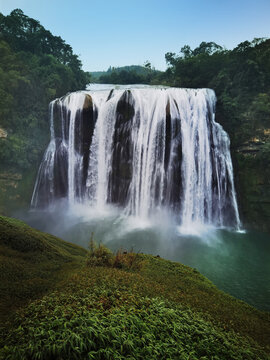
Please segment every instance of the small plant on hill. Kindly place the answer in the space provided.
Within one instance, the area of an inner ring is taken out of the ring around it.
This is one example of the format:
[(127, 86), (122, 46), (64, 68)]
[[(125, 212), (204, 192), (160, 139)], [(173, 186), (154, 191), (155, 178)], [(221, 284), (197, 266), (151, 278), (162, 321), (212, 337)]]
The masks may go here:
[(142, 267), (144, 262), (140, 257), (139, 254), (135, 253), (132, 251), (128, 252), (121, 249), (119, 250), (118, 250), (114, 258), (113, 267), (128, 270), (128, 269), (137, 270), (141, 270)]
[(112, 252), (101, 243), (100, 242), (97, 246), (93, 238), (93, 233), (92, 233), (90, 238), (89, 247), (89, 251), (87, 257), (87, 265), (90, 266), (112, 266), (114, 258), (114, 256)]
[(142, 267), (144, 262), (138, 254), (132, 251), (128, 251), (121, 249), (117, 251), (115, 255), (106, 247), (101, 243), (97, 244), (94, 240), (92, 232), (90, 239), (89, 246), (89, 251), (87, 257), (87, 266), (101, 266), (112, 267), (127, 270), (140, 270)]

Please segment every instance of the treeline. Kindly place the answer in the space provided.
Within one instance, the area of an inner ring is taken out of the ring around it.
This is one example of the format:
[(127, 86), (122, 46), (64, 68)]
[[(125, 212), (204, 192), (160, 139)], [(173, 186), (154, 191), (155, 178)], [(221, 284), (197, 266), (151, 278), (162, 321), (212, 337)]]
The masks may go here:
[(120, 67), (111, 67), (105, 72), (95, 72), (91, 73), (91, 79), (93, 82), (105, 84), (149, 84), (156, 85), (160, 84), (162, 72), (154, 69), (149, 62), (146, 62), (144, 66), (135, 65)]
[(17, 9), (6, 16), (0, 13), (0, 127), (3, 133), (7, 134), (6, 138), (0, 138), (0, 161), (2, 169), (7, 170), (16, 168), (18, 172), (31, 168), (34, 163), (38, 163), (48, 138), (49, 131), (47, 115), (48, 104), (53, 98), (61, 96), (67, 92), (85, 88), (86, 84), (90, 82), (90, 75), (82, 70), (82, 65), (77, 55), (74, 54), (72, 48), (60, 37), (52, 35), (50, 31), (46, 30), (39, 22), (27, 16), (21, 10)]

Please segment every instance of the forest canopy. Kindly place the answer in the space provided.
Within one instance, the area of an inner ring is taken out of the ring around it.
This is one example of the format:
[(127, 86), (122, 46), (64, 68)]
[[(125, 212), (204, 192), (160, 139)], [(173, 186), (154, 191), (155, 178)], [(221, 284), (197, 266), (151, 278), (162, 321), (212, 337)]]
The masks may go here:
[(5, 139), (0, 139), (0, 161), (3, 167), (8, 168), (16, 167), (18, 171), (28, 169), (34, 163), (39, 162), (41, 153), (48, 140), (48, 129), (47, 112), (48, 104), (51, 100), (68, 92), (85, 88), (90, 80), (90, 75), (82, 70), (81, 60), (73, 52), (72, 48), (61, 37), (52, 35), (50, 31), (46, 30), (39, 22), (25, 15), (20, 9), (16, 9), (6, 16), (0, 13), (0, 126), (7, 135)]

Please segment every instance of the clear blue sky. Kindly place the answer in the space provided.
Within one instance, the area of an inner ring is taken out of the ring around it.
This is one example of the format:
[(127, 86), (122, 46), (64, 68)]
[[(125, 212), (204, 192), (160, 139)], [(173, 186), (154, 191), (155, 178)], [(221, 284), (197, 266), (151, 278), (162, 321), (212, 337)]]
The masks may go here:
[(255, 37), (270, 37), (270, 0), (138, 0), (134, 1), (120, 0), (0, 0), (0, 12), (6, 15), (16, 8), (22, 9), (25, 14), (38, 20), (41, 24), (55, 35), (61, 36), (73, 49), (76, 54), (80, 55), (84, 70), (90, 71), (99, 70), (106, 70), (110, 66), (120, 66), (136, 64), (142, 65), (147, 59), (158, 69), (162, 70), (166, 68), (164, 56), (166, 52), (179, 52), (182, 46), (188, 44), (192, 48), (196, 47), (203, 41), (213, 41), (229, 49), (246, 40), (251, 40)]

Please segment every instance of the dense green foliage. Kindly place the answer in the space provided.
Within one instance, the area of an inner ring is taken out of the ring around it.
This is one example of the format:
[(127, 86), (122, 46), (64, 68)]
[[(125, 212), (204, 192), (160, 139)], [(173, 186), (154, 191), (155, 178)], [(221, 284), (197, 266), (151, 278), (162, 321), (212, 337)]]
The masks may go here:
[[(4, 323), (0, 324), (0, 359), (113, 359), (267, 359), (269, 354), (270, 319), (269, 314), (258, 311), (250, 306), (227, 295), (220, 291), (208, 280), (194, 269), (153, 256), (120, 252), (114, 255), (102, 245), (97, 247), (92, 241), (90, 252), (87, 256), (89, 266), (85, 266), (85, 250), (49, 235), (41, 233), (14, 219), (1, 218), (1, 258), (11, 262), (11, 266), (1, 271), (1, 304), (3, 304), (3, 289), (7, 288), (7, 280), (14, 283), (11, 292), (15, 297), (14, 288), (20, 297), (32, 302), (22, 307)], [(42, 291), (38, 291), (37, 278), (47, 280), (47, 286), (42, 285)], [(25, 266), (19, 284), (17, 264)], [(141, 267), (130, 266), (130, 257), (140, 261)], [(110, 253), (114, 258), (113, 263), (102, 260)], [(22, 290), (32, 282), (33, 286), (28, 288), (28, 293)], [(115, 266), (115, 259), (121, 254), (118, 262), (121, 266)], [(46, 289), (47, 294), (40, 299), (32, 300), (43, 294)], [(16, 306), (25, 304), (16, 302)]]
[(47, 110), (48, 104), (53, 98), (62, 96), (69, 91), (84, 89), (89, 80), (89, 74), (82, 71), (80, 61), (77, 55), (73, 54), (72, 48), (59, 37), (54, 36), (37, 21), (25, 15), (21, 10), (17, 9), (7, 16), (0, 13), (0, 127), (7, 132), (7, 138), (0, 138), (0, 160), (3, 170), (16, 169), (17, 172), (28, 171), (39, 163), (44, 147), (48, 141), (49, 131)]
[[(54, 293), (30, 305), (26, 310), (19, 313), (16, 319), (17, 328), (12, 331), (6, 339), (7, 346), (2, 350), (2, 358), (6, 360), (39, 359), (96, 359), (132, 359), (136, 360), (173, 359), (185, 360), (208, 359), (246, 359), (267, 359), (267, 355), (261, 350), (251, 345), (249, 341), (231, 331), (226, 332), (222, 329), (214, 326), (195, 313), (178, 305), (167, 302), (158, 298), (141, 297), (127, 289), (118, 290), (115, 295), (102, 286), (93, 286), (91, 293), (81, 290), (75, 293)], [(105, 306), (104, 299), (110, 298), (109, 304)]]
[(154, 85), (154, 84), (158, 85), (160, 83), (162, 76), (162, 72), (154, 69), (149, 62), (146, 62), (144, 66), (134, 65), (114, 68), (110, 67), (106, 72), (91, 72), (91, 78), (93, 82), (105, 84), (150, 84)]

